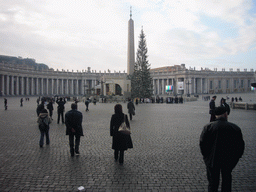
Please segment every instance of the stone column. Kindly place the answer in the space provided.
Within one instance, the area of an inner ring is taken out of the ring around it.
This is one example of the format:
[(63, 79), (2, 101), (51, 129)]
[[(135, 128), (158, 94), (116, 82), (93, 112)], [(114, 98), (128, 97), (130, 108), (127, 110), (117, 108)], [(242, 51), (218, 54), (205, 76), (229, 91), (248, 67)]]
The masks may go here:
[(19, 95), (19, 80), (18, 82), (19, 77), (17, 75), (15, 79), (16, 79), (16, 84), (15, 91), (16, 95)]
[(155, 79), (153, 79), (153, 95), (155, 95)]
[(34, 95), (34, 78), (32, 76), (31, 81), (31, 95)]
[(209, 84), (208, 86), (209, 82), (209, 79), (207, 77), (205, 80), (206, 86), (206, 90), (208, 94), (209, 92)]
[(67, 93), (68, 96), (69, 94), (69, 79), (66, 80), (67, 84), (66, 82), (67, 89), (66, 87)]
[(196, 88), (196, 78), (194, 78), (194, 94), (196, 94), (197, 93)]
[(56, 85), (57, 91), (56, 89), (56, 94), (59, 95), (59, 79), (57, 77), (56, 81)]
[(45, 79), (41, 78), (41, 94), (44, 95), (44, 80)]
[(26, 95), (29, 95), (29, 79), (30, 78), (26, 77)]
[(54, 92), (54, 88), (53, 90), (54, 84), (54, 79), (52, 77), (51, 82), (51, 93), (53, 96)]
[(38, 91), (38, 87), (39, 83), (38, 84), (39, 79), (37, 77), (36, 80), (36, 95), (39, 95)]
[(48, 95), (48, 80), (50, 79), (46, 78), (46, 93), (45, 91), (46, 95)]
[(5, 80), (4, 75), (1, 75), (2, 81), (2, 96), (6, 95), (5, 94)]
[(9, 95), (9, 77), (10, 76), (6, 75), (6, 95)]
[(202, 80), (203, 82), (203, 78), (201, 78), (201, 94), (203, 94), (203, 86), (202, 88), (203, 85)]
[(24, 95), (24, 77), (21, 77), (21, 95)]
[(79, 80), (77, 78), (77, 95), (79, 95)]
[(161, 94), (160, 93), (160, 79), (157, 79), (157, 87), (158, 91), (157, 89), (157, 95)]
[(74, 83), (74, 80), (72, 78), (71, 83), (71, 94), (74, 95), (74, 85), (73, 87)]
[(104, 94), (102, 95), (106, 95), (106, 82), (104, 85)]
[(11, 80), (11, 95), (14, 95), (14, 77), (12, 76), (10, 76)]
[(64, 95), (62, 94), (64, 94), (63, 91), (63, 80), (62, 78), (60, 82), (61, 84), (60, 89), (61, 87), (60, 91), (60, 94)]

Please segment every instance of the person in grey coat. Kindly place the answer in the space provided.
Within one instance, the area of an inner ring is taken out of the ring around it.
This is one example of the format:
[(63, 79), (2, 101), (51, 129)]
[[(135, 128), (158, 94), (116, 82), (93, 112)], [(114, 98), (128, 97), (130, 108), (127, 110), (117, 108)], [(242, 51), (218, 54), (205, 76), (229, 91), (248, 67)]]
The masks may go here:
[[(73, 103), (71, 105), (71, 109), (73, 110), (68, 111), (65, 115), (66, 133), (66, 135), (69, 135), (69, 141), (71, 157), (72, 155), (73, 157), (75, 152), (78, 156), (80, 154), (79, 149), (80, 141), (80, 137), (83, 136), (84, 136), (82, 126), (83, 116), (81, 112), (77, 110), (77, 104)], [(75, 141), (75, 149), (74, 146), (74, 137), (76, 138)]]

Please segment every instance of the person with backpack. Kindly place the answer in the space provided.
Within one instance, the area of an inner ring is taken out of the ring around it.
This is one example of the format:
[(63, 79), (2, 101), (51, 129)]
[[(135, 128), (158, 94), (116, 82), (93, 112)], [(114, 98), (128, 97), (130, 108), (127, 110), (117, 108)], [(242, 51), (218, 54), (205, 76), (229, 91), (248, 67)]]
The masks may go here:
[(57, 124), (59, 124), (60, 119), (60, 115), (62, 118), (62, 122), (64, 125), (64, 115), (63, 114), (65, 110), (65, 106), (64, 106), (66, 102), (64, 98), (64, 102), (61, 97), (60, 99), (58, 98), (56, 102), (58, 105), (57, 109), (58, 115)]
[(38, 105), (36, 110), (37, 114), (38, 117), (39, 115), (44, 108), (44, 101), (42, 101), (40, 105)]
[(39, 129), (41, 133), (41, 135), (39, 143), (39, 144), (42, 149), (44, 142), (44, 135), (46, 135), (46, 143), (48, 146), (50, 142), (49, 137), (49, 127), (50, 129), (49, 125), (52, 121), (46, 109), (42, 109), (42, 110), (39, 115), (37, 122), (39, 126)]

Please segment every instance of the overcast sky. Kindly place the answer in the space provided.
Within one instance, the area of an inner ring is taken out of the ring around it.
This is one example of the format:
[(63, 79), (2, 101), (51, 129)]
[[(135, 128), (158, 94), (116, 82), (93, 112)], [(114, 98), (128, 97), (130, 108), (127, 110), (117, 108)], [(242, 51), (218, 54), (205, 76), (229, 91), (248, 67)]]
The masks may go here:
[(0, 55), (6, 55), (27, 58), (34, 58), (37, 63), (45, 63), (51, 68), (57, 69), (82, 70), (89, 67), (93, 70), (127, 71), (128, 20), (130, 19), (130, 6), (132, 6), (132, 17), (135, 27), (135, 54), (136, 54), (142, 26), (146, 37), (148, 52), (148, 59), (152, 68), (185, 64), (187, 68), (194, 67), (198, 70), (202, 67), (212, 69), (216, 68), (229, 70), (229, 68), (244, 70), (256, 69), (256, 1), (247, 0), (120, 0), (0, 0)]

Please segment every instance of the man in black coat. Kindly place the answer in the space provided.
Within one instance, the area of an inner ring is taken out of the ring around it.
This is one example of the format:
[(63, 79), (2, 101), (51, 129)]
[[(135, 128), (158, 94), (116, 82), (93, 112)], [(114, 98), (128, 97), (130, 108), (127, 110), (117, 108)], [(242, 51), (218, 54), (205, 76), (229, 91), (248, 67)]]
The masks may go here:
[(65, 109), (65, 106), (64, 106), (66, 102), (64, 98), (64, 102), (62, 99), (62, 98), (58, 99), (57, 99), (56, 103), (58, 104), (57, 111), (58, 115), (57, 124), (59, 124), (60, 118), (61, 115), (62, 119), (62, 123), (64, 123), (64, 118), (63, 114)]
[(222, 191), (231, 191), (232, 176), (231, 173), (233, 169), (236, 165), (243, 154), (244, 150), (244, 142), (241, 130), (238, 126), (234, 124), (227, 121), (227, 115), (226, 108), (222, 106), (215, 108), (216, 121), (210, 123), (204, 126), (203, 130), (200, 137), (200, 147), (203, 158), (206, 165), (207, 172), (208, 186), (208, 191), (213, 192), (217, 192), (219, 184), (220, 176), (220, 171), (222, 176)]
[(216, 119), (214, 111), (215, 113), (215, 101), (217, 97), (218, 96), (213, 96), (209, 104), (209, 109), (210, 107), (209, 114), (211, 115), (210, 120), (210, 122), (217, 120)]
[(88, 97), (87, 100), (85, 102), (86, 108), (86, 112), (90, 110), (88, 109), (90, 101)]
[[(70, 149), (71, 156), (75, 156), (74, 155), (75, 152), (78, 156), (80, 153), (79, 154), (80, 137), (85, 135), (83, 135), (83, 131), (82, 124), (83, 116), (81, 112), (77, 110), (77, 104), (73, 103), (71, 105), (71, 109), (73, 110), (68, 111), (65, 115), (66, 133), (66, 135), (69, 135), (69, 139)], [(76, 138), (75, 141), (75, 149), (74, 146), (74, 137)]]
[(132, 116), (135, 115), (135, 107), (131, 99), (129, 99), (129, 101), (127, 105), (128, 112), (130, 117), (130, 120), (132, 120)]

